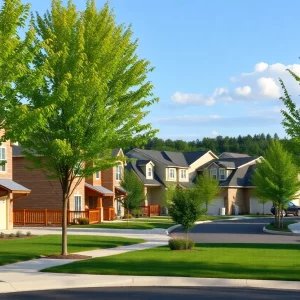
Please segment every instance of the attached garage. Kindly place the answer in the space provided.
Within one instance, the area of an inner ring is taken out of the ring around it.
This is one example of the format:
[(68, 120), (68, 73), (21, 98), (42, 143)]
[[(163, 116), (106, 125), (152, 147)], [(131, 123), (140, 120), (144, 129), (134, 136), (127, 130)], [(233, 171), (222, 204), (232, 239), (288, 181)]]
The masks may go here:
[[(220, 213), (220, 209), (224, 207), (225, 207), (224, 204), (224, 199), (220, 199), (222, 198), (214, 200), (208, 207), (208, 211), (207, 214), (210, 215), (219, 215)], [(205, 205), (203, 205), (203, 208), (205, 208)]]

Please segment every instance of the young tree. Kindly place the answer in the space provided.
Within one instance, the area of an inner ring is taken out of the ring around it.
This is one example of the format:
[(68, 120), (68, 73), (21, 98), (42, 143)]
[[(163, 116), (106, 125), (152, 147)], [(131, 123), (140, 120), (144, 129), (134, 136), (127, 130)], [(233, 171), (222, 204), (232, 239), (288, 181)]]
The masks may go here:
[(295, 198), (300, 187), (298, 179), (298, 172), (297, 168), (293, 162), (292, 157), (282, 146), (278, 140), (273, 140), (270, 145), (261, 161), (257, 163), (255, 171), (252, 178), (252, 182), (256, 188), (256, 194), (264, 201), (272, 201), (276, 209), (275, 222), (276, 226), (279, 228), (283, 227), (282, 220), (282, 210), (286, 207), (288, 202)]
[(199, 200), (199, 198), (195, 197), (195, 189), (186, 189), (176, 188), (175, 194), (173, 192), (172, 202), (169, 207), (169, 213), (176, 224), (181, 224), (185, 230), (186, 236), (186, 250), (188, 246), (188, 233), (190, 229), (194, 226), (194, 224), (199, 218), (203, 212), (203, 209), (201, 208), (202, 204)]
[(20, 29), (25, 27), (25, 23), (29, 14), (29, 5), (27, 4), (23, 5), (21, 0), (4, 0), (3, 5), (0, 9), (0, 130), (4, 127), (5, 112), (9, 105), (13, 105), (13, 101), (18, 95), (18, 89), (15, 88), (15, 82), (20, 80), (22, 77), (27, 76), (29, 70), (28, 65), (32, 60), (36, 49), (31, 47), (31, 45), (34, 39), (34, 31), (31, 25), (23, 40), (19, 37), (18, 32)]
[(124, 176), (121, 182), (121, 186), (125, 189), (126, 193), (127, 193), (123, 201), (123, 205), (125, 208), (127, 212), (127, 219), (129, 219), (128, 216), (130, 210), (139, 209), (145, 199), (144, 188), (143, 184), (138, 178), (134, 172), (133, 170), (125, 170)]
[(207, 172), (203, 172), (203, 175), (198, 177), (196, 180), (195, 187), (195, 196), (200, 199), (198, 200), (202, 203), (205, 203), (206, 209), (206, 214), (208, 210), (208, 207), (216, 198), (220, 192), (219, 184), (218, 180), (217, 180), (210, 176)]
[[(152, 95), (153, 85), (147, 79), (148, 73), (152, 71), (149, 61), (139, 58), (136, 52), (138, 45), (136, 40), (132, 41), (131, 27), (116, 24), (115, 17), (107, 4), (98, 12), (94, 0), (87, 0), (85, 10), (79, 13), (71, 0), (64, 7), (61, 0), (53, 0), (51, 9), (44, 16), (36, 15), (34, 23), (37, 36), (34, 45), (40, 45), (41, 49), (30, 66), (32, 74), (24, 79), (20, 89), (20, 97), (14, 99), (15, 103), (8, 108), (5, 118), (6, 138), (17, 140), (26, 150), (24, 154), (34, 167), (44, 170), (50, 178), (57, 178), (61, 184), (63, 213), (62, 236), (62, 255), (67, 255), (67, 212), (70, 195), (84, 177), (89, 177), (96, 172), (116, 164), (116, 158), (111, 157), (109, 149), (117, 147), (126, 148), (129, 144), (142, 144), (157, 133), (148, 123), (141, 123), (148, 112), (146, 108), (158, 100)], [(26, 105), (23, 104), (22, 99), (26, 99)], [(29, 85), (34, 80), (35, 85)]]

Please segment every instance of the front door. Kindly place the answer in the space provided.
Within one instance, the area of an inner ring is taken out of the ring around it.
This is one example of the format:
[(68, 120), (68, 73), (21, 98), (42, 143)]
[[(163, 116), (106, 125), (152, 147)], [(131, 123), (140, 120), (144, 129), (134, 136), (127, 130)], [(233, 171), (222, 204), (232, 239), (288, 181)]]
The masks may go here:
[(118, 198), (117, 201), (117, 215), (120, 216), (121, 216), (122, 210), (122, 202), (120, 198)]
[(6, 225), (7, 219), (7, 213), (6, 200), (1, 200), (1, 197), (0, 200), (0, 230), (3, 229), (7, 229), (7, 223)]

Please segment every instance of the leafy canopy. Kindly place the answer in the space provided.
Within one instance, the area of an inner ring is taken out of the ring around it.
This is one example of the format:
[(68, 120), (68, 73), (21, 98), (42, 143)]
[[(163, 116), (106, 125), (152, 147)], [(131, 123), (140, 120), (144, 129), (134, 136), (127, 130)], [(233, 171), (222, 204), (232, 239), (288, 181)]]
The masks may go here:
[(127, 194), (124, 199), (123, 204), (123, 205), (126, 209), (131, 210), (139, 208), (142, 204), (145, 199), (143, 183), (139, 180), (133, 170), (125, 170), (125, 172), (123, 178), (121, 182), (121, 185), (125, 190)]
[(291, 154), (284, 150), (282, 146), (278, 140), (274, 140), (266, 152), (263, 159), (256, 164), (256, 169), (252, 178), (252, 182), (256, 187), (256, 193), (261, 199), (273, 201), (274, 205), (281, 208), (286, 206), (288, 202), (295, 198), (300, 187), (300, 184), (298, 180), (298, 171), (293, 161)]

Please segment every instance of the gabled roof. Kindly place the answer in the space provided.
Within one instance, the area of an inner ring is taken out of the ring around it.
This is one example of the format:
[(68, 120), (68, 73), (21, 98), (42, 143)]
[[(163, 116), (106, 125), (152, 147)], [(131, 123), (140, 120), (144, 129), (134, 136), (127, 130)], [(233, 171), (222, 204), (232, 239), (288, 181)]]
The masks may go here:
[(247, 154), (238, 153), (228, 152), (223, 152), (223, 153), (219, 155), (220, 160), (222, 158), (231, 158), (229, 157), (234, 158), (245, 157), (249, 157), (249, 155)]
[(0, 179), (0, 188), (2, 188), (9, 191), (9, 192), (13, 192), (18, 193), (16, 192), (25, 193), (29, 193), (32, 191), (17, 183), (12, 180), (8, 179)]
[(147, 150), (139, 149), (135, 148), (127, 153), (126, 155), (131, 158), (135, 158), (134, 152), (136, 152), (143, 155), (147, 157), (151, 160), (161, 163), (168, 167), (178, 167), (187, 168), (201, 157), (207, 153), (210, 152), (216, 158), (218, 157), (215, 155), (210, 151), (201, 151), (183, 152), (163, 151), (151, 150)]
[(149, 160), (138, 160), (137, 165), (140, 166), (144, 166), (153, 161)]
[(260, 157), (252, 157), (248, 156), (248, 157), (227, 158), (223, 158), (211, 161), (203, 165), (197, 169), (198, 171), (203, 170), (207, 168), (212, 164), (215, 164), (219, 166), (219, 167), (223, 167), (227, 169), (235, 169), (247, 164), (251, 163), (253, 160), (253, 162), (259, 158)]
[(98, 192), (103, 195), (114, 195), (114, 192), (102, 186), (96, 186), (86, 183), (85, 182), (85, 187), (86, 187), (97, 192)]
[[(123, 150), (120, 148), (115, 148), (114, 150), (113, 148), (111, 155), (114, 156), (118, 156), (118, 154), (121, 153), (119, 152)], [(122, 153), (123, 155), (123, 152)]]
[(254, 186), (251, 181), (251, 177), (254, 171), (255, 165), (246, 165), (239, 168), (238, 168), (232, 172), (229, 176), (225, 181), (221, 181), (219, 185), (221, 187), (254, 187)]
[(153, 179), (147, 179), (142, 169), (138, 164), (138, 161), (132, 161), (134, 162), (129, 162), (126, 167), (126, 169), (131, 170), (133, 170), (144, 185), (155, 186), (164, 186), (163, 182), (160, 179), (156, 174), (154, 171), (153, 175), (154, 175)]

